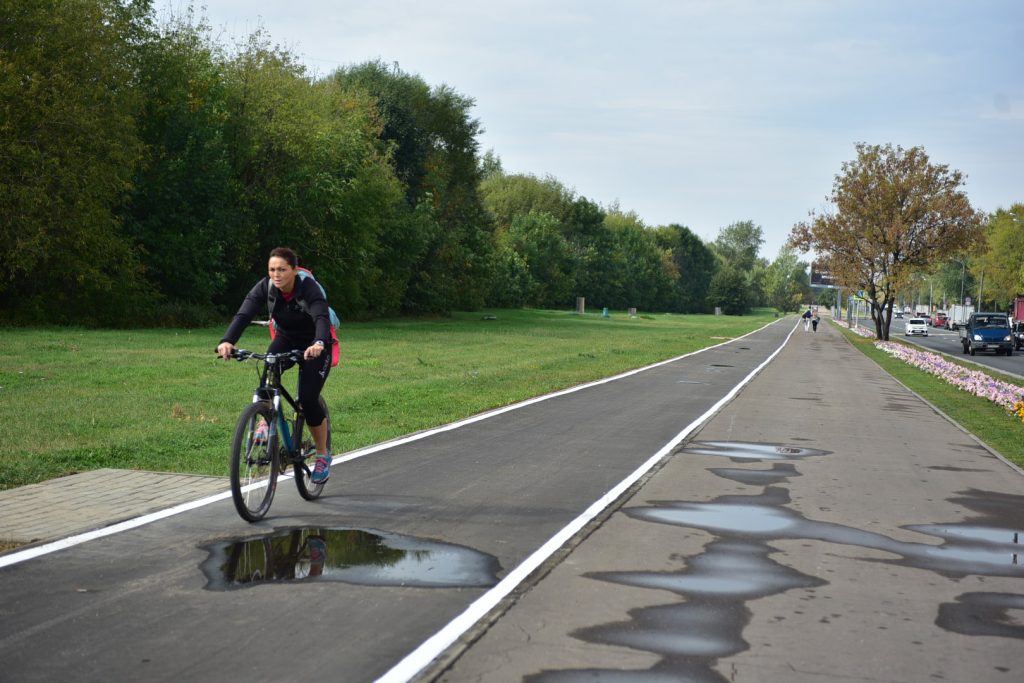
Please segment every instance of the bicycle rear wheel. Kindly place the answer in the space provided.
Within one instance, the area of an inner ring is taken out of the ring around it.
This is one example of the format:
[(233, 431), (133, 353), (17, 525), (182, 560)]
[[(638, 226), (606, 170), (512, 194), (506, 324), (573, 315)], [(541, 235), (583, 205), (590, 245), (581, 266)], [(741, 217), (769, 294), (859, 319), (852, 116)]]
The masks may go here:
[[(299, 445), (305, 468), (298, 464), (294, 466), (294, 477), (299, 494), (306, 500), (313, 500), (319, 497), (326, 483), (314, 484), (310, 479), (312, 468), (315, 463), (317, 454), (314, 441), (305, 424), (297, 426), (297, 433), (293, 436)], [(327, 451), (331, 454), (331, 427), (329, 411), (322, 395), (319, 399), (319, 404), (325, 415), (325, 421), (327, 425)]]
[(269, 509), (275, 493), (279, 467), (277, 455), (277, 437), (268, 438), (269, 430), (273, 417), (273, 409), (267, 401), (249, 404), (238, 420), (231, 452), (230, 473), (232, 496), (236, 509), (242, 518), (250, 522), (255, 522), (261, 519)]

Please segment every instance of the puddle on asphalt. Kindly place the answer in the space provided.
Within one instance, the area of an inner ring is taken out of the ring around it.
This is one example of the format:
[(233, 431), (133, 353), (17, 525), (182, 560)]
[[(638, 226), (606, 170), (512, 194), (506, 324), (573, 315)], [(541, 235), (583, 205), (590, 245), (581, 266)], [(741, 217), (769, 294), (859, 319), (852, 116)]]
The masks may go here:
[(991, 636), (1009, 638), (1024, 639), (1024, 621), (1014, 618), (1012, 611), (1024, 612), (1024, 595), (1001, 593), (974, 592), (962, 594), (956, 598), (956, 603), (941, 604), (936, 624), (948, 631), (973, 636)]
[(831, 452), (822, 450), (778, 444), (772, 444), (741, 442), (707, 441), (709, 442), (691, 442), (675, 454), (688, 454), (707, 455), (727, 457), (739, 460), (784, 460), (826, 455)]
[[(666, 681), (725, 683), (726, 679), (713, 668), (718, 660), (749, 649), (742, 633), (752, 615), (746, 602), (796, 589), (811, 595), (828, 582), (773, 561), (771, 541), (788, 540), (818, 541), (880, 551), (887, 555), (859, 558), (862, 562), (885, 563), (934, 572), (955, 579), (971, 575), (1024, 578), (1024, 523), (1024, 497), (968, 489), (949, 501), (977, 514), (963, 523), (910, 525), (903, 528), (922, 535), (922, 542), (899, 541), (879, 533), (809, 519), (789, 508), (789, 490), (776, 484), (801, 475), (791, 463), (773, 463), (772, 469), (708, 468), (718, 476), (752, 485), (764, 484), (762, 492), (752, 495), (723, 495), (709, 502), (668, 501), (622, 510), (636, 520), (705, 530), (715, 537), (698, 556), (687, 557), (685, 569), (677, 572), (598, 572), (585, 575), (598, 581), (676, 593), (684, 601), (631, 610), (627, 620), (580, 629), (571, 635), (587, 642), (651, 652), (662, 658), (652, 669), (634, 671), (586, 669), (541, 672), (525, 680), (535, 683), (581, 683), (585, 681), (660, 683)], [(1019, 618), (1024, 606), (1024, 595), (982, 592), (961, 594), (954, 603), (939, 604), (936, 626), (961, 634), (1024, 639), (1024, 622)], [(682, 452), (724, 456), (752, 460), (792, 459), (828, 452), (768, 444), (705, 442), (689, 444)]]
[[(955, 578), (976, 574), (991, 576), (1024, 577), (1024, 546), (1020, 542), (1022, 531), (998, 526), (998, 519), (991, 525), (957, 524), (910, 525), (903, 528), (940, 540), (941, 544), (898, 541), (881, 534), (836, 524), (811, 520), (775, 502), (784, 489), (770, 489), (758, 496), (724, 496), (710, 503), (672, 502), (654, 506), (635, 508), (624, 511), (631, 517), (647, 521), (706, 530), (718, 537), (770, 540), (815, 540), (882, 551), (894, 555), (893, 559), (880, 560), (863, 558), (866, 562), (881, 562), (927, 570)], [(1024, 507), (1024, 496), (1019, 503)]]
[(372, 586), (437, 587), (490, 587), (496, 584), (500, 565), (495, 557), (461, 546), (384, 532), (352, 529), (296, 528), (275, 531), (264, 536), (216, 542), (202, 547), (210, 554), (200, 567), (208, 580), (206, 588), (210, 590), (229, 590), (273, 583), (333, 581)]
[(757, 470), (742, 468), (711, 468), (707, 470), (720, 477), (752, 486), (765, 486), (785, 481), (790, 478), (800, 476), (795, 467), (790, 463), (774, 463), (771, 470)]

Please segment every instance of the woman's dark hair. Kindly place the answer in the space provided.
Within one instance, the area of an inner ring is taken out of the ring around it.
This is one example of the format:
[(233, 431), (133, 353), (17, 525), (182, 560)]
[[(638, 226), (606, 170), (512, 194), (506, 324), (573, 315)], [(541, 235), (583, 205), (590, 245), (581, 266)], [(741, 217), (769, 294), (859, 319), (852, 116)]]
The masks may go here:
[(293, 268), (298, 268), (299, 260), (297, 254), (292, 249), (285, 247), (278, 247), (273, 249), (272, 249), (268, 258), (278, 257), (284, 259)]

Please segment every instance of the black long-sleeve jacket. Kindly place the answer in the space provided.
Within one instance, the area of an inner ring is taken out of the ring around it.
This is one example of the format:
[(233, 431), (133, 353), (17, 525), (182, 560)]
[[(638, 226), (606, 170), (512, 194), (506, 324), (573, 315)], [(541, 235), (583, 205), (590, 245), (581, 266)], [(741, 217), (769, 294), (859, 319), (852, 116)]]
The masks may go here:
[(331, 348), (330, 320), (328, 304), (318, 283), (311, 277), (296, 277), (294, 291), (295, 295), (290, 302), (286, 302), (281, 292), (270, 283), (269, 277), (265, 277), (250, 290), (234, 317), (221, 341), (236, 344), (246, 328), (256, 315), (268, 311), (268, 295), (271, 289), (276, 298), (271, 316), (278, 330), (296, 343), (296, 348), (309, 345), (318, 340), (323, 341), (327, 349)]

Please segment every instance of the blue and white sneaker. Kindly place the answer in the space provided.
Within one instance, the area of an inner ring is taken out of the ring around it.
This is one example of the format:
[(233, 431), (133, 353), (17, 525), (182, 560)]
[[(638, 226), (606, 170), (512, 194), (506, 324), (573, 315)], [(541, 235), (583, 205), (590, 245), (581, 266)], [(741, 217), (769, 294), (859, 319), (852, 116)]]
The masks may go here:
[(318, 454), (313, 472), (311, 476), (311, 482), (318, 485), (326, 482), (329, 477), (332, 458), (331, 454)]

